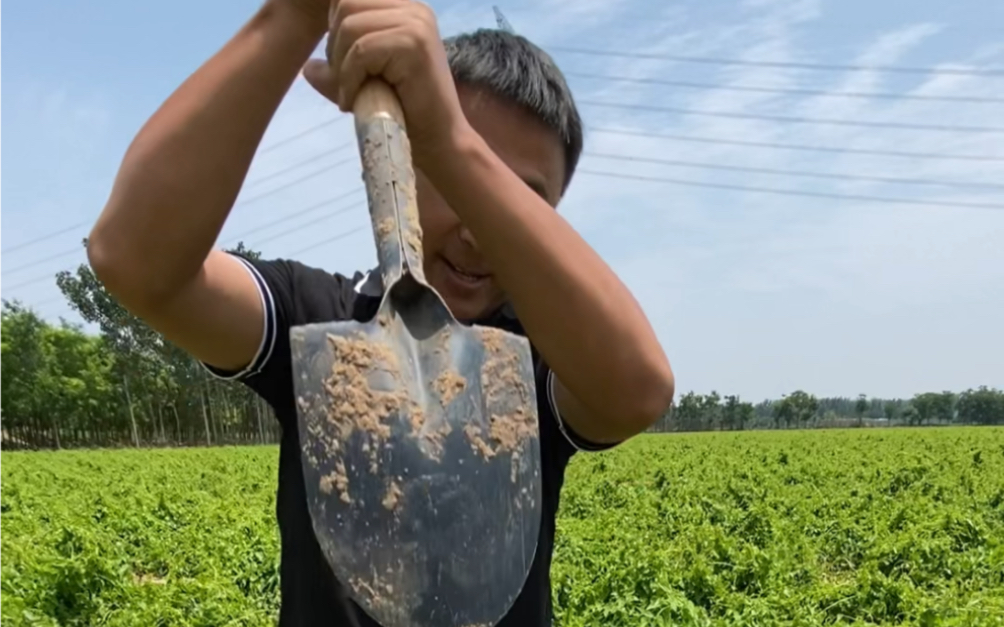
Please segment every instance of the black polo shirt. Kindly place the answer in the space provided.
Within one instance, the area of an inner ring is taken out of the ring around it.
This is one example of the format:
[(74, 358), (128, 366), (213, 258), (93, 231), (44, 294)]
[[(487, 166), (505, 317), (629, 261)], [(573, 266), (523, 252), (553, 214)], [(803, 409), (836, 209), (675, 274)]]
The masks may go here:
[[(282, 426), (277, 499), (277, 514), (281, 544), (280, 584), (281, 604), (279, 623), (282, 627), (325, 625), (353, 626), (337, 582), (320, 549), (312, 529), (301, 465), (288, 331), (294, 326), (310, 323), (347, 320), (368, 321), (375, 315), (381, 297), (378, 275), (357, 273), (353, 279), (287, 260), (260, 261), (239, 257), (258, 285), (266, 314), (262, 343), (253, 362), (240, 372), (226, 372), (207, 366), (215, 376), (243, 382), (270, 404)], [(598, 450), (609, 447), (590, 444), (562, 423), (553, 403), (552, 373), (534, 348), (542, 466), (542, 514), (538, 548), (525, 586), (499, 627), (549, 627), (552, 617), (549, 575), (555, 530), (555, 518), (566, 465), (577, 450)], [(477, 323), (525, 335), (518, 321), (503, 310)], [(353, 608), (359, 627), (379, 627), (358, 608)]]

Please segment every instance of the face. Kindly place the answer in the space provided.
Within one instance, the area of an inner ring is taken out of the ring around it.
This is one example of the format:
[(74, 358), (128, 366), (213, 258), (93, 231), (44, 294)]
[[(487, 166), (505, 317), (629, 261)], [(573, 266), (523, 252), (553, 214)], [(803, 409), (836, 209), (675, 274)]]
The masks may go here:
[[(427, 280), (442, 295), (454, 316), (461, 320), (472, 320), (491, 313), (505, 302), (506, 296), (494, 279), (492, 271), (480, 251), (476, 240), (427, 178), (418, 171), (416, 183), (421, 226), (423, 231), (424, 269)], [(558, 135), (530, 114), (520, 108), (494, 96), (463, 86), (457, 86), (460, 100), (468, 121), (501, 160), (553, 208), (560, 200), (565, 173), (563, 147)]]

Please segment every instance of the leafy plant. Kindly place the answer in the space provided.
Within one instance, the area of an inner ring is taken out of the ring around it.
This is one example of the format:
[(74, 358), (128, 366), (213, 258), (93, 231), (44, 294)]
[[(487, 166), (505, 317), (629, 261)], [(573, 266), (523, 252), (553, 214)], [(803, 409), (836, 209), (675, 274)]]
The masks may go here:
[[(998, 625), (1004, 608), (1004, 429), (991, 426), (927, 429), (731, 432), (643, 436), (604, 454), (578, 454), (566, 472), (552, 572), (552, 588), (557, 627), (602, 627), (790, 625)], [(4, 626), (163, 625), (273, 625), (278, 607), (278, 536), (274, 518), (277, 453), (275, 446), (206, 449), (26, 452), (2, 453), (0, 619)]]

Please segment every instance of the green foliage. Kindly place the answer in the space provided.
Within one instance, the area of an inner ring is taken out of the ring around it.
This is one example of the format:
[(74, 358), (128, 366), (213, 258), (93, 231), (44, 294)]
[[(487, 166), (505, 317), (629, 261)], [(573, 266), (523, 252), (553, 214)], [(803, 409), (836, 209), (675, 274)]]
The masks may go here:
[(925, 393), (915, 396), (910, 405), (915, 409), (915, 420), (922, 424), (936, 421), (943, 422), (950, 422), (954, 416), (955, 395), (948, 391), (941, 393)]
[(274, 516), (274, 484), (277, 471), (277, 451), (274, 447), (74, 452), (2, 453), (2, 625), (124, 625), (271, 625), (278, 606), (278, 536)]
[(855, 404), (855, 413), (858, 419), (858, 426), (862, 425), (864, 417), (869, 408), (869, 403), (866, 395), (863, 394), (859, 395)]
[(2, 317), (2, 388), (5, 428), (22, 417), (30, 417), (48, 427), (55, 427), (57, 420), (62, 429), (73, 429), (100, 424), (111, 411), (116, 401), (112, 375), (114, 360), (102, 338), (86, 335), (77, 327), (64, 324), (57, 326), (47, 324), (32, 311), (13, 303), (4, 302)]
[[(69, 303), (85, 322), (98, 329), (98, 335), (87, 334), (80, 326), (51, 325), (17, 302), (3, 302), (3, 378), (2, 401), (5, 445), (40, 448), (130, 444), (136, 446), (171, 443), (215, 443), (233, 441), (264, 441), (274, 439), (266, 427), (272, 425), (265, 405), (243, 386), (221, 383), (208, 376), (202, 366), (116, 302), (99, 281), (89, 266), (83, 263), (73, 272), (58, 272), (56, 282)], [(241, 243), (232, 251), (253, 259), (261, 256)]]
[(777, 400), (767, 400), (754, 405), (740, 401), (738, 397), (730, 396), (721, 397), (714, 391), (707, 395), (688, 392), (679, 396), (671, 414), (654, 425), (651, 432), (764, 429), (872, 427), (946, 425), (954, 424), (975, 425), (1004, 425), (1004, 391), (984, 386), (957, 394), (949, 392), (919, 394), (908, 400), (869, 398), (863, 394), (855, 398), (818, 398), (804, 391), (798, 390)]
[[(997, 625), (1004, 614), (1004, 428), (910, 429), (646, 435), (607, 453), (577, 455), (566, 473), (552, 573), (558, 627), (616, 627), (774, 625)], [(278, 536), (274, 518), (277, 452), (274, 447), (23, 453), (2, 454), (2, 582), (0, 607), (3, 625), (273, 625), (278, 602)]]
[(754, 406), (750, 403), (744, 402), (737, 396), (727, 396), (723, 398), (713, 390), (709, 395), (701, 395), (691, 392), (681, 395), (672, 412), (671, 419), (659, 422), (653, 430), (659, 432), (676, 431), (723, 430), (742, 430), (753, 426)]
[(567, 472), (552, 573), (558, 623), (563, 627), (725, 626), (744, 625), (998, 625), (1004, 613), (1004, 429), (947, 429), (927, 430), (871, 430), (722, 433), (646, 436), (608, 453), (578, 457)]
[(986, 425), (998, 423), (1004, 415), (1004, 394), (997, 391), (989, 389), (984, 385), (975, 390), (969, 390), (960, 395), (957, 402), (957, 412), (959, 421), (969, 424), (977, 424)]
[(801, 390), (798, 390), (789, 395), (784, 396), (780, 401), (774, 404), (773, 411), (776, 426), (784, 425), (787, 429), (796, 426), (807, 426), (810, 420), (816, 415), (819, 406), (817, 398)]

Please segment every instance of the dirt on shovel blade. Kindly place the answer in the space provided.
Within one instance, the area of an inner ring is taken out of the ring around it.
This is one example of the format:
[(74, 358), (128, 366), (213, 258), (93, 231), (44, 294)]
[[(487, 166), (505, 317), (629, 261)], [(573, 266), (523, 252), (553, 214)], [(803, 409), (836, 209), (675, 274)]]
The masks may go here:
[(449, 621), (450, 612), (468, 624), (492, 624), (518, 595), (535, 552), (540, 516), (539, 434), (529, 350), (502, 331), (478, 327), (448, 327), (425, 339), (410, 340), (398, 314), (380, 311), (372, 324), (348, 323), (331, 333), (318, 328), (293, 338), (294, 366), (300, 414), (299, 423), (308, 501), (318, 540), (338, 579), (346, 585), (352, 598), (373, 618), (391, 627), (439, 627), (464, 624)]

